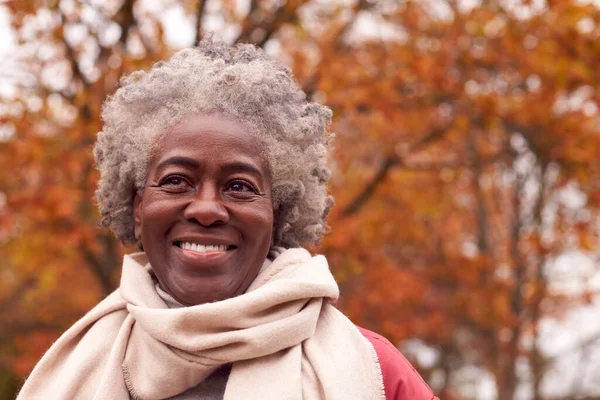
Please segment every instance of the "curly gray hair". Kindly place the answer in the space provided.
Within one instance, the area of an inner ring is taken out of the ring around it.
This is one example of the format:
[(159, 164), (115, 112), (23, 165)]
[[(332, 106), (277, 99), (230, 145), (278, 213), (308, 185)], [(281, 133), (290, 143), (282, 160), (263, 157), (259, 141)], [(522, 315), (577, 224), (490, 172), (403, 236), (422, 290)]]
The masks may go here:
[(332, 134), (327, 131), (332, 112), (327, 107), (305, 101), (305, 93), (294, 83), (291, 71), (266, 55), (263, 50), (248, 44), (232, 46), (209, 38), (203, 40), (198, 47), (179, 51), (168, 61), (157, 62), (149, 72), (137, 71), (122, 79), (120, 89), (104, 103), (102, 115), (104, 124), (94, 148), (96, 163), (101, 175), (96, 196), (103, 226), (109, 227), (123, 243), (134, 243), (133, 197), (136, 191), (143, 191), (146, 179), (148, 163), (156, 140), (186, 115), (199, 112), (220, 112), (245, 124), (262, 142), (271, 170), (273, 200), (276, 219), (273, 245), (289, 247), (318, 242), (327, 229), (325, 218), (333, 203), (332, 197), (327, 195), (325, 184), (331, 174), (326, 165), (328, 148)]

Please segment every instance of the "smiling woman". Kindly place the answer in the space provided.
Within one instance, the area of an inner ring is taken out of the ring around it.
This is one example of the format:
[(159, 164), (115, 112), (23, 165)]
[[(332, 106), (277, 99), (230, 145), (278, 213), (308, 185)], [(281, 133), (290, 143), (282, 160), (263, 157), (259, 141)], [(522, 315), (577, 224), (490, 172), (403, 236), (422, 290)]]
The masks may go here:
[(67, 331), (42, 358), (20, 392), (19, 399), (387, 399), (433, 400), (435, 396), (401, 354), (383, 337), (355, 326), (331, 304), (340, 294), (324, 256), (314, 256), (299, 246), (317, 242), (326, 230), (325, 218), (332, 203), (324, 188), (330, 174), (326, 166), (331, 111), (322, 105), (305, 102), (305, 95), (293, 82), (290, 71), (251, 45), (231, 46), (206, 38), (198, 48), (181, 51), (167, 62), (157, 63), (148, 73), (137, 72), (124, 79), (121, 88), (104, 105), (102, 130), (94, 150), (101, 176), (97, 196), (103, 223), (125, 243), (136, 243), (142, 252), (125, 256), (120, 287)]
[(257, 275), (273, 243), (273, 205), (269, 166), (259, 142), (244, 125), (221, 114), (194, 114), (184, 118), (157, 147), (149, 164), (145, 191), (134, 196), (135, 238), (143, 244), (161, 288), (181, 303), (188, 306), (227, 299), (244, 293)]

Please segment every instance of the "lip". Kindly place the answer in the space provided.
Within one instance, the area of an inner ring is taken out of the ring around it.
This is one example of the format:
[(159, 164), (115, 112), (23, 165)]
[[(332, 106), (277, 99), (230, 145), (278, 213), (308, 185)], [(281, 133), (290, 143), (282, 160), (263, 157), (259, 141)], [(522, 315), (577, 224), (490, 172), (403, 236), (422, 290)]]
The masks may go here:
[(228, 264), (228, 260), (230, 259), (237, 248), (232, 249), (225, 251), (213, 251), (204, 253), (200, 253), (183, 249), (177, 246), (173, 246), (178, 257), (187, 265), (195, 269), (209, 269), (214, 268), (218, 269)]

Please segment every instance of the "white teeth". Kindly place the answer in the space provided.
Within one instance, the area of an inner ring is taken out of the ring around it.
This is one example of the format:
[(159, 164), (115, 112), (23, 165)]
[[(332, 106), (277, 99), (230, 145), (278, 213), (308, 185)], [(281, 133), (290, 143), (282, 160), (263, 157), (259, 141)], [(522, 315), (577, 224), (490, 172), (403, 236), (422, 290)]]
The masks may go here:
[(187, 242), (181, 242), (180, 247), (183, 249), (201, 253), (220, 251), (227, 251), (228, 247), (227, 245), (201, 245), (193, 243)]

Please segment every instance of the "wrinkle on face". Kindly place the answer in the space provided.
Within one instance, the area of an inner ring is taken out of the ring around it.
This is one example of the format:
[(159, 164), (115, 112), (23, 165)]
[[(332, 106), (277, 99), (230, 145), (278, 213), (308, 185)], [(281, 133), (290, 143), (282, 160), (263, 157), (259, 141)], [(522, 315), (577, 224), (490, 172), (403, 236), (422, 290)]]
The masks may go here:
[[(134, 205), (136, 238), (141, 241), (162, 289), (184, 304), (191, 305), (221, 300), (243, 294), (257, 275), (271, 246), (274, 219), (269, 166), (263, 154), (260, 141), (246, 126), (221, 114), (195, 114), (187, 117), (161, 137), (150, 160), (144, 193), (135, 197)], [(223, 254), (199, 254), (178, 247), (178, 242), (184, 240), (215, 241), (234, 246)]]

